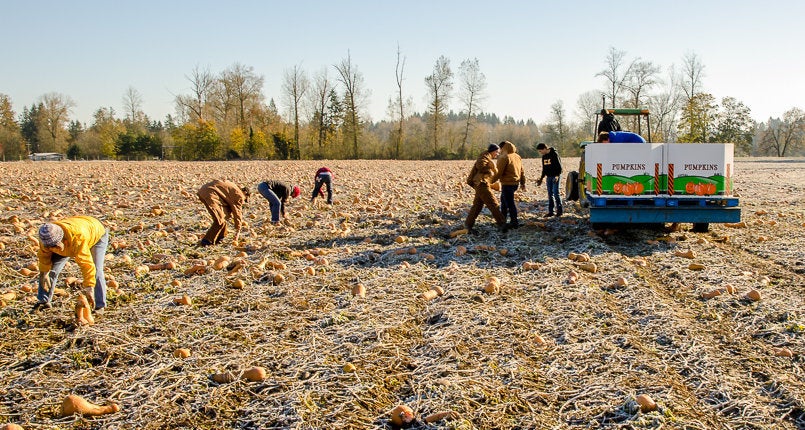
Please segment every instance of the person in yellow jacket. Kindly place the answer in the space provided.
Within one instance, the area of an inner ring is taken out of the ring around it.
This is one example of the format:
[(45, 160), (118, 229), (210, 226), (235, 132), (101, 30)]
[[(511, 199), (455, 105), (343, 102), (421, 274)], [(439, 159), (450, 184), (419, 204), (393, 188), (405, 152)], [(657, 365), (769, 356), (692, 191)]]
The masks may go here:
[(488, 149), (480, 154), (469, 174), (467, 180), (467, 184), (473, 187), (475, 191), (474, 199), (465, 221), (465, 227), (470, 233), (474, 233), (473, 227), (478, 216), (485, 205), (490, 210), (500, 230), (505, 233), (507, 229), (505, 222), (505, 218), (500, 210), (497, 200), (490, 190), (493, 183), (491, 180), (497, 172), (495, 161), (500, 152), (499, 146), (493, 143), (489, 145)]
[(500, 208), (505, 220), (507, 216), (510, 217), (509, 228), (518, 228), (520, 225), (518, 219), (518, 211), (515, 200), (515, 193), (519, 188), (526, 192), (526, 179), (521, 158), (515, 145), (507, 140), (500, 143), (501, 152), (497, 160), (497, 173), (491, 180), (492, 184), (500, 180), (501, 186), (501, 203)]
[(38, 250), (39, 282), (37, 297), (38, 302), (33, 309), (50, 308), (55, 287), (59, 274), (71, 256), (81, 270), (86, 296), (92, 307), (98, 312), (106, 307), (106, 285), (103, 266), (109, 239), (108, 231), (98, 219), (88, 216), (74, 216), (41, 225), (38, 233), (40, 245)]
[(247, 202), (251, 191), (246, 187), (238, 187), (235, 183), (225, 180), (214, 180), (200, 187), (197, 193), (200, 200), (205, 206), (212, 218), (212, 224), (205, 235), (197, 245), (202, 246), (207, 246), (221, 243), (226, 232), (226, 220), (231, 216), (236, 230), (234, 238), (234, 242), (238, 241), (243, 224), (242, 206)]

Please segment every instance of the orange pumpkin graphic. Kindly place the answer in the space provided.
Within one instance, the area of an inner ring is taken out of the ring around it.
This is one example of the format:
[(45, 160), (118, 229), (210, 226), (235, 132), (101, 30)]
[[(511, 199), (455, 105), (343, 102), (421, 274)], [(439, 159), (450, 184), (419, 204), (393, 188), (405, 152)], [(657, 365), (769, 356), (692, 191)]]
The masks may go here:
[(688, 194), (694, 194), (695, 192), (695, 188), (696, 184), (692, 182), (688, 182), (685, 186), (685, 192)]

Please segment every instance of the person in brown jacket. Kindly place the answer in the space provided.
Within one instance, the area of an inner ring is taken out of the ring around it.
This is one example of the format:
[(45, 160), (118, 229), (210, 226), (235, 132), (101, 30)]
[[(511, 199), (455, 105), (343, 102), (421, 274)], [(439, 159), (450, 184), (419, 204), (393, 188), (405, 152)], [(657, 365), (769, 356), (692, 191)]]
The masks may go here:
[(197, 245), (202, 246), (207, 246), (220, 243), (225, 235), (226, 231), (226, 220), (231, 216), (236, 230), (234, 240), (238, 241), (243, 222), (242, 207), (248, 200), (251, 191), (246, 187), (239, 187), (231, 181), (221, 180), (214, 180), (200, 187), (197, 193), (198, 197), (205, 206), (212, 218), (212, 224), (205, 235)]
[(467, 179), (467, 183), (475, 189), (475, 194), (473, 202), (465, 222), (465, 227), (470, 233), (474, 233), (473, 226), (484, 205), (490, 210), (499, 228), (502, 232), (506, 232), (507, 228), (504, 215), (501, 212), (495, 197), (490, 190), (492, 183), (492, 179), (497, 172), (495, 160), (500, 152), (499, 146), (495, 144), (490, 144), (487, 150), (480, 154), (473, 166)]
[(492, 183), (500, 181), (501, 185), (501, 203), (500, 208), (505, 220), (508, 214), (510, 219), (509, 228), (518, 228), (520, 224), (518, 220), (518, 210), (514, 199), (515, 193), (519, 188), (526, 192), (526, 180), (521, 158), (517, 152), (516, 146), (507, 140), (500, 143), (501, 152), (497, 160), (497, 173), (491, 180)]

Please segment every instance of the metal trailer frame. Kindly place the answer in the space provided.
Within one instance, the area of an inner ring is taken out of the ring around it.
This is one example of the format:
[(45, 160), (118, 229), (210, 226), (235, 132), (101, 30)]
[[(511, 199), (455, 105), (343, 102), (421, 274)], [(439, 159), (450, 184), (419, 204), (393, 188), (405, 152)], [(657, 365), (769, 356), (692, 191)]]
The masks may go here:
[(665, 223), (690, 223), (697, 224), (720, 223), (733, 223), (740, 222), (741, 216), (738, 198), (713, 196), (703, 197), (672, 197), (666, 196), (643, 198), (614, 197), (610, 196), (604, 197), (592, 195), (586, 192), (590, 213), (590, 222), (594, 224), (603, 223), (635, 223), (642, 224)]

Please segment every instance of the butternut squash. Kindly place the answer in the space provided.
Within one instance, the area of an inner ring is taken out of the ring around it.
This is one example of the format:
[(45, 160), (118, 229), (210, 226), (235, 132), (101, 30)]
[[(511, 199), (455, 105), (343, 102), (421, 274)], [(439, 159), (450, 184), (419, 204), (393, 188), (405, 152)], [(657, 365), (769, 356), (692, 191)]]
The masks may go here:
[(744, 297), (752, 301), (760, 301), (761, 299), (761, 294), (758, 290), (754, 289), (751, 289)]
[(70, 394), (65, 398), (62, 404), (61, 413), (63, 417), (71, 416), (76, 414), (80, 414), (86, 416), (97, 416), (114, 413), (120, 411), (120, 407), (118, 404), (114, 403), (104, 406), (97, 405), (90, 402), (79, 396)]
[(645, 394), (641, 394), (636, 397), (636, 401), (640, 407), (641, 412), (645, 413), (653, 411), (657, 409), (657, 405), (655, 401), (649, 396)]
[(364, 285), (360, 283), (359, 283), (352, 287), (352, 295), (358, 297), (364, 298), (366, 294), (366, 289)]
[(245, 283), (244, 283), (243, 279), (238, 278), (236, 279), (227, 281), (229, 284), (231, 288), (241, 290), (245, 287)]
[(432, 300), (438, 296), (438, 294), (435, 290), (431, 289), (428, 290), (420, 294), (419, 297), (420, 298), (426, 301)]
[(181, 297), (178, 297), (173, 299), (173, 303), (177, 305), (183, 305), (187, 306), (192, 305), (192, 298), (185, 294)]
[[(243, 379), (253, 382), (258, 382), (264, 380), (267, 374), (266, 369), (262, 367), (256, 366), (243, 371), (240, 376)], [(234, 372), (224, 372), (222, 373), (217, 373), (210, 376), (212, 380), (218, 383), (229, 383), (235, 381), (237, 378)]]
[(588, 272), (595, 273), (597, 272), (597, 265), (593, 262), (588, 262), (590, 261), (579, 264), (578, 267), (581, 269)]
[(780, 347), (782, 348), (773, 348), (773, 354), (778, 357), (791, 358), (794, 356), (794, 352), (790, 349), (785, 347)]
[(77, 298), (75, 307), (76, 325), (93, 325), (95, 321), (94, 320), (88, 300), (84, 294), (79, 294)]
[(225, 372), (221, 373), (218, 373), (211, 375), (211, 379), (215, 382), (220, 384), (233, 382), (236, 379), (234, 374), (231, 372)]
[(399, 405), (391, 411), (390, 420), (392, 424), (398, 427), (411, 424), (415, 419), (415, 415), (412, 409), (406, 405)]
[(242, 378), (253, 382), (263, 381), (266, 377), (267, 373), (265, 368), (256, 366), (243, 371)]
[(675, 251), (674, 255), (678, 257), (690, 259), (694, 259), (695, 255), (693, 251), (692, 250), (688, 250), (686, 251)]
[(423, 419), (425, 423), (431, 423), (443, 420), (456, 420), (459, 418), (459, 414), (453, 411), (443, 411), (441, 412), (437, 412), (427, 416)]
[(701, 294), (702, 298), (706, 299), (710, 299), (721, 295), (722, 291), (719, 289), (715, 289), (708, 292), (705, 292)]
[(187, 276), (198, 274), (202, 275), (206, 273), (207, 269), (206, 265), (200, 264), (195, 264), (189, 268), (184, 271), (184, 274)]
[(468, 230), (466, 229), (461, 229), (453, 231), (449, 234), (450, 238), (454, 238), (459, 236), (464, 235), (468, 233)]
[(171, 261), (163, 263), (153, 264), (148, 265), (149, 270), (152, 271), (167, 270), (171, 270), (175, 269), (176, 266), (174, 262)]

